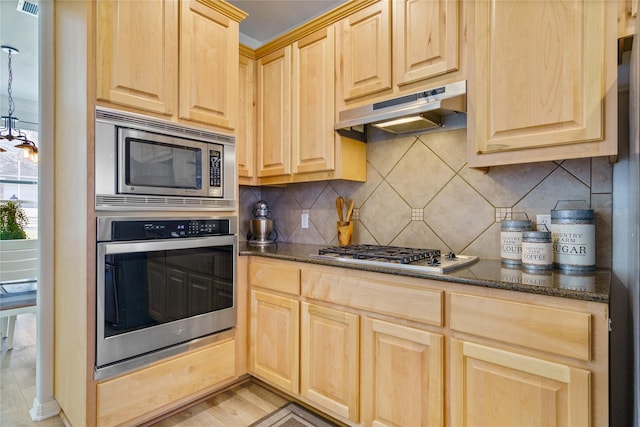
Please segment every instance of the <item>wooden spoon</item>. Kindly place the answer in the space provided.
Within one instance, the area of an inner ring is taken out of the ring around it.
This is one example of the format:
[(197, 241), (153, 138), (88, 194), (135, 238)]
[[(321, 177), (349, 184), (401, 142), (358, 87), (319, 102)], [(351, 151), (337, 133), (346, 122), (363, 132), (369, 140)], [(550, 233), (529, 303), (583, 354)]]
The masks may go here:
[(338, 197), (336, 200), (336, 208), (338, 215), (339, 221), (342, 222), (343, 222), (344, 201), (343, 197)]
[(355, 201), (351, 200), (349, 202), (348, 210), (347, 208), (346, 222), (350, 222), (353, 212), (354, 206), (354, 202)]

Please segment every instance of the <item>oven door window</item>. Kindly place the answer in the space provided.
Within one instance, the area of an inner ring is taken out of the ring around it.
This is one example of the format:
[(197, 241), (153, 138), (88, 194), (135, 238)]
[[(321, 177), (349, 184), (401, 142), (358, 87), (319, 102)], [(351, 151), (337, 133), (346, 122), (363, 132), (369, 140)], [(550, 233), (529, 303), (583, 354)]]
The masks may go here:
[(202, 150), (194, 147), (180, 146), (129, 137), (125, 137), (125, 181), (128, 186), (136, 186), (191, 189), (202, 190)]
[(233, 245), (222, 246), (129, 253), (107, 255), (105, 259), (105, 276), (104, 299), (105, 303), (104, 336), (108, 337), (202, 314), (233, 307)]

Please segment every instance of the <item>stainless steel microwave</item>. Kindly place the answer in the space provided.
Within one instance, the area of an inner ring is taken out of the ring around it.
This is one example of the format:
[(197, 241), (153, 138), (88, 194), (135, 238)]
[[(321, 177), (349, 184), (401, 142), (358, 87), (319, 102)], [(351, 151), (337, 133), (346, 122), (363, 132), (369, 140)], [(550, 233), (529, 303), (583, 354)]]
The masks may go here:
[(236, 194), (235, 137), (170, 122), (166, 122), (144, 116), (98, 107), (96, 111), (95, 134), (95, 168), (96, 210), (128, 209), (139, 210), (175, 209), (182, 210), (218, 210), (231, 211), (235, 209)]

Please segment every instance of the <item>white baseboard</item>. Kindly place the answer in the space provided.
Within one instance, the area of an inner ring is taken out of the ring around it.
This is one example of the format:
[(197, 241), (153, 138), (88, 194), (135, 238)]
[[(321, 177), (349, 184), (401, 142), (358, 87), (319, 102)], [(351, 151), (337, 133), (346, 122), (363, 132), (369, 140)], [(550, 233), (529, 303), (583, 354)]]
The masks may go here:
[(47, 402), (41, 403), (34, 397), (33, 405), (30, 411), (31, 419), (34, 421), (39, 421), (47, 419), (57, 415), (60, 411), (60, 407), (56, 400), (53, 398)]

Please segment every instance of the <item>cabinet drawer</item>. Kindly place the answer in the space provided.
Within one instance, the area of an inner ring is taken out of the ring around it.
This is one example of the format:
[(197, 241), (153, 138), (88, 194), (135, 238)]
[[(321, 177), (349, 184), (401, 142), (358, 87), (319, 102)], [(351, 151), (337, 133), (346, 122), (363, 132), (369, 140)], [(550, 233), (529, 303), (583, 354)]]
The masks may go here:
[(108, 426), (129, 424), (130, 421), (164, 407), (170, 410), (170, 405), (225, 381), (229, 381), (235, 377), (235, 341), (231, 339), (226, 341), (190, 354), (167, 361), (139, 371), (97, 384), (97, 426)]
[(590, 329), (591, 318), (590, 314), (543, 307), (488, 298), (453, 293), (450, 297), (450, 317), (451, 329), (529, 348), (566, 356), (585, 361), (590, 360)]
[(259, 287), (266, 289), (282, 292), (295, 295), (300, 295), (300, 269), (284, 265), (277, 265), (264, 263), (260, 262), (250, 261), (249, 266), (249, 275), (248, 279), (250, 286)]
[(443, 313), (442, 308), (442, 291), (405, 286), (393, 283), (340, 275), (317, 271), (308, 271), (304, 270), (301, 277), (301, 292), (303, 296), (350, 307), (365, 310), (438, 326), (442, 326)]

